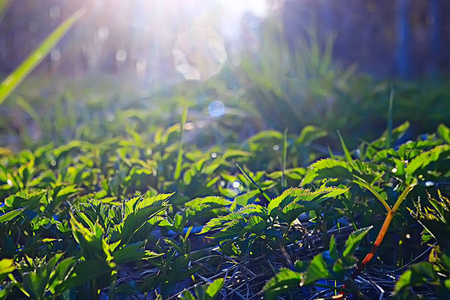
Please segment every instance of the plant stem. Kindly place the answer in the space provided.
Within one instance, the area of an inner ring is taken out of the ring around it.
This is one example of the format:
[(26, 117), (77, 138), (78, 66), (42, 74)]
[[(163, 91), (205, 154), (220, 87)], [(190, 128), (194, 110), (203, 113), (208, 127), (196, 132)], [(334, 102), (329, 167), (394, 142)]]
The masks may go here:
[[(414, 181), (412, 184), (408, 185), (399, 197), (394, 205), (392, 209), (387, 205), (388, 212), (383, 224), (373, 246), (371, 250), (364, 259), (354, 272), (352, 276), (353, 279), (357, 277), (362, 271), (368, 263), (372, 260), (374, 256), (385, 236), (394, 216), (396, 212), (411, 190), (417, 185), (417, 181)], [(373, 189), (370, 189), (372, 193), (375, 192)], [(383, 203), (387, 203), (383, 199)]]
[(352, 275), (352, 279), (355, 279), (363, 270), (367, 264), (371, 261), (379, 247), (385, 236), (392, 220), (394, 215), (394, 213), (390, 210), (387, 215), (382, 226), (373, 246), (372, 247), (371, 251), (367, 254), (363, 261), (358, 266), (354, 273)]
[(355, 176), (358, 180), (354, 182), (365, 188), (371, 192), (379, 201), (385, 208), (387, 211), (388, 213), (391, 209), (390, 207), (384, 198), (367, 182), (363, 179), (357, 176)]

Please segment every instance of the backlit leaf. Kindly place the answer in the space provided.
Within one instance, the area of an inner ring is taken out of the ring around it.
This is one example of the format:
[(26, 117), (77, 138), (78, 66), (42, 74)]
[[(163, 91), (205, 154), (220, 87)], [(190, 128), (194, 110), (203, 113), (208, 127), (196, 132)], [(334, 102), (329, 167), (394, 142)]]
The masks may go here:
[(356, 249), (362, 240), (368, 233), (373, 227), (374, 226), (370, 226), (368, 227), (362, 228), (355, 231), (350, 235), (345, 243), (345, 248), (343, 252), (343, 257), (353, 255)]

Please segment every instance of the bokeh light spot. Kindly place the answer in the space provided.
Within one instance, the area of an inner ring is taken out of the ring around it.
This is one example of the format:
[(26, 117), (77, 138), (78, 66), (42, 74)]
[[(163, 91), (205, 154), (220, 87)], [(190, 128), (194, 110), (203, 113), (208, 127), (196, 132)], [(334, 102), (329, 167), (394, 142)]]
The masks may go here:
[(107, 39), (109, 35), (109, 28), (105, 26), (103, 26), (99, 28), (97, 33), (100, 39), (103, 40)]
[(53, 49), (50, 54), (50, 57), (52, 61), (59, 61), (61, 58), (61, 51), (58, 49)]
[(217, 100), (215, 100), (210, 103), (208, 108), (209, 112), (209, 114), (213, 117), (219, 117), (223, 115), (225, 110), (225, 106), (224, 105), (221, 101)]
[(127, 54), (125, 50), (121, 49), (116, 52), (116, 59), (118, 62), (122, 62), (126, 60), (127, 56)]
[(51, 7), (49, 11), (49, 15), (52, 19), (56, 19), (59, 18), (60, 14), (60, 10), (59, 6), (54, 5), (56, 6)]

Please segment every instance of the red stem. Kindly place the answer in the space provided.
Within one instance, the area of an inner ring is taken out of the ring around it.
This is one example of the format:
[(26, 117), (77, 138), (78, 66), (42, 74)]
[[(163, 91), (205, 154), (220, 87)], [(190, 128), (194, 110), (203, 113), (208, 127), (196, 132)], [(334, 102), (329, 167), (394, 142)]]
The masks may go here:
[(352, 279), (355, 279), (363, 270), (368, 263), (372, 260), (375, 255), (375, 254), (383, 240), (386, 234), (394, 215), (394, 214), (391, 209), (390, 211), (389, 210), (383, 224), (372, 248), (371, 250), (357, 268), (352, 275)]
[[(395, 211), (391, 210), (389, 210), (381, 228), (372, 248), (370, 252), (368, 253), (352, 275), (351, 278), (354, 279), (362, 272), (367, 264), (372, 260), (375, 255), (385, 236), (392, 220), (394, 215)], [(346, 292), (342, 291), (339, 296), (343, 297), (344, 293)], [(346, 285), (342, 286), (345, 290), (346, 286)], [(338, 299), (340, 298), (335, 298)]]

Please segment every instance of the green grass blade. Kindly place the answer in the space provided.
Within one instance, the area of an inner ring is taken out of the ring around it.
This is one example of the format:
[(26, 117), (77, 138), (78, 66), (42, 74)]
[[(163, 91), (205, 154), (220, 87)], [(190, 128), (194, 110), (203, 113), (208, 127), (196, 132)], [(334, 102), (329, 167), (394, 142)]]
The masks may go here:
[(335, 159), (335, 157), (329, 145), (327, 145), (328, 151), (331, 159)]
[(25, 78), (29, 74), (30, 74), (67, 32), (78, 19), (85, 13), (86, 9), (80, 9), (58, 26), (37, 48), (33, 50), (31, 54), (2, 82), (0, 86), (0, 106), (6, 99), (17, 87)]
[(185, 125), (187, 118), (188, 109), (188, 105), (186, 104), (185, 108), (184, 108), (180, 126), (180, 137), (178, 149), (178, 153), (175, 171), (174, 178), (176, 180), (180, 178), (181, 172), (182, 163), (183, 149), (183, 138)]
[(347, 162), (352, 162), (352, 158), (350, 153), (347, 147), (343, 138), (338, 130), (337, 132), (341, 143), (342, 148), (344, 152)]
[(240, 165), (236, 163), (236, 165), (243, 175), (244, 174), (247, 178), (247, 179), (251, 181), (259, 190), (260, 192), (265, 198), (269, 203), (271, 200), (270, 198), (263, 190), (254, 180)]
[(21, 97), (17, 97), (16, 102), (16, 104), (26, 112), (33, 120), (38, 126), (41, 126), (42, 124), (41, 118), (33, 107), (28, 103)]
[(282, 156), (281, 167), (282, 175), (281, 182), (281, 186), (283, 190), (287, 187), (287, 185), (285, 173), (286, 166), (287, 152), (287, 146), (288, 148), (287, 139), (287, 135), (288, 129), (287, 127), (283, 134), (283, 141)]
[(394, 90), (392, 84), (391, 85), (390, 97), (389, 101), (388, 118), (387, 130), (386, 149), (390, 149), (391, 148), (391, 144), (393, 125), (393, 111), (392, 113), (393, 106)]

